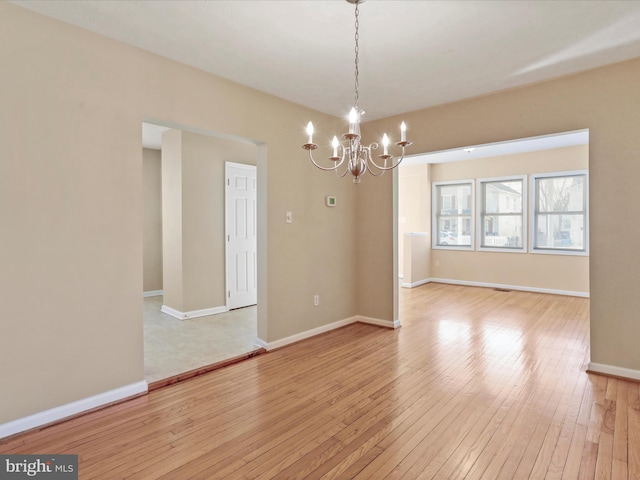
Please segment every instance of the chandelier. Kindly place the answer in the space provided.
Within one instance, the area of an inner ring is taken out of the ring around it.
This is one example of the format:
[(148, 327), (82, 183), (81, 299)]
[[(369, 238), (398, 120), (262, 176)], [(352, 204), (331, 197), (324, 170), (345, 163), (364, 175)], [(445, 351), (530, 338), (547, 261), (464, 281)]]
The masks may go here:
[[(349, 114), (348, 120), (349, 124), (347, 133), (342, 134), (343, 143), (339, 141), (337, 135), (332, 138), (332, 156), (327, 158), (334, 164), (330, 166), (323, 166), (317, 163), (313, 157), (312, 151), (318, 148), (317, 144), (313, 143), (313, 134), (314, 130), (312, 122), (308, 123), (306, 131), (308, 138), (307, 143), (303, 144), (302, 148), (308, 151), (310, 160), (317, 168), (327, 171), (334, 170), (339, 177), (343, 177), (348, 173), (352, 174), (354, 183), (360, 183), (361, 177), (367, 171), (374, 176), (379, 176), (396, 167), (401, 163), (405, 155), (405, 148), (413, 143), (406, 140), (406, 126), (403, 121), (400, 128), (401, 137), (399, 142), (394, 143), (403, 150), (398, 160), (389, 154), (389, 138), (386, 133), (382, 136), (383, 154), (379, 155), (380, 163), (376, 163), (372, 155), (372, 150), (376, 150), (380, 146), (375, 141), (366, 146), (361, 143), (360, 126), (360, 120), (364, 112), (359, 107), (359, 5), (366, 0), (345, 0), (355, 6), (355, 103)], [(339, 169), (346, 162), (346, 166), (341, 173)]]

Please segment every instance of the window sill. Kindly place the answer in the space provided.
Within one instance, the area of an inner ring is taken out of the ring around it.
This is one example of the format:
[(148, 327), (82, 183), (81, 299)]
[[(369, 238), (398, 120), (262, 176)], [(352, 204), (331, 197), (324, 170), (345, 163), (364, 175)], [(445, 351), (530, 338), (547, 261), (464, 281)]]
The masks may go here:
[(519, 254), (527, 253), (527, 250), (524, 248), (510, 248), (490, 247), (478, 247), (477, 251), (485, 252), (508, 253), (521, 253)]
[(590, 252), (586, 251), (570, 250), (555, 249), (531, 249), (528, 253), (535, 254), (560, 255), (571, 256), (579, 256), (588, 257)]
[(432, 249), (435, 250), (446, 250), (467, 251), (474, 251), (474, 247), (473, 246), (465, 245), (432, 245)]

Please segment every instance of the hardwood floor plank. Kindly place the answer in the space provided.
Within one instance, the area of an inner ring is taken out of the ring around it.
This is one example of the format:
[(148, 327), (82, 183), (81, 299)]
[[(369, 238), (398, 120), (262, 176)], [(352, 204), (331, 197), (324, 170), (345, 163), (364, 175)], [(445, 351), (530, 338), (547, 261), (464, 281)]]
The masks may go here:
[(590, 418), (588, 423), (589, 427), (587, 436), (587, 440), (595, 444), (599, 443), (600, 434), (604, 420), (605, 400), (607, 377), (601, 376), (597, 376), (594, 388)]
[[(587, 373), (580, 375), (576, 375), (578, 380), (566, 407), (563, 412), (559, 407), (557, 412), (555, 428), (549, 431), (541, 448), (531, 473), (531, 478), (543, 478), (547, 480), (561, 479), (569, 457), (579, 414), (582, 398), (581, 392), (583, 392), (588, 381)], [(581, 441), (576, 437), (576, 442)], [(576, 469), (574, 476), (578, 473)], [(547, 463), (546, 459), (550, 459)]]
[(413, 449), (416, 442), (434, 428), (448, 411), (456, 406), (468, 392), (471, 388), (472, 373), (459, 366), (455, 372), (456, 384), (461, 386), (461, 390), (447, 391), (447, 387), (451, 387), (451, 380), (440, 386), (430, 397), (428, 403), (418, 410), (414, 410), (413, 414), (403, 422), (397, 424), (377, 445), (386, 450), (364, 469), (360, 472), (359, 477), (367, 478), (375, 472), (380, 475), (380, 471), (392, 470), (394, 466), (394, 459), (401, 458)]
[(513, 369), (509, 374), (507, 365), (492, 365), (491, 368), (502, 368), (507, 371), (504, 380), (509, 385), (505, 387), (496, 395), (491, 395), (483, 392), (482, 385), (487, 379), (485, 375), (479, 375), (473, 379), (473, 388), (467, 395), (470, 401), (461, 405), (459, 413), (448, 416), (449, 418), (440, 423), (435, 431), (429, 436), (438, 441), (421, 442), (390, 474), (388, 478), (429, 478), (445, 475), (440, 471), (446, 461), (459, 446), (462, 441), (467, 438), (477, 425), (486, 425), (482, 420), (487, 421), (497, 410), (504, 401), (503, 393), (508, 389), (514, 388), (511, 382), (517, 375)]
[(374, 446), (371, 448), (367, 448), (363, 453), (359, 452), (355, 452), (324, 475), (319, 479), (324, 480), (349, 479), (356, 477), (361, 470), (383, 452), (379, 447)]
[(620, 379), (617, 383), (617, 390), (615, 398), (614, 396), (616, 414), (613, 432), (613, 454), (612, 479), (617, 480), (627, 480), (628, 448), (628, 417), (627, 390), (629, 382)]
[(580, 479), (589, 480), (595, 479), (596, 464), (598, 453), (598, 444), (592, 442), (586, 439), (584, 446), (578, 477)]
[(429, 469), (425, 469), (425, 476), (436, 478), (464, 478), (483, 452), (489, 440), (504, 420), (516, 400), (521, 397), (523, 384), (519, 385), (509, 383), (505, 390), (495, 398), (491, 408), (485, 412), (477, 423), (469, 432), (465, 432), (464, 438), (457, 447), (446, 459), (442, 464), (438, 462)]
[[(543, 380), (543, 383), (547, 383), (538, 396), (533, 397), (530, 402), (525, 405), (508, 429), (501, 426), (502, 436), (496, 436), (495, 439), (501, 439), (497, 452), (492, 457), (486, 469), (480, 478), (484, 479), (513, 478), (515, 470), (522, 461), (527, 446), (539, 425), (544, 421), (545, 410), (552, 407), (550, 396), (551, 391), (561, 385), (561, 380), (557, 373), (557, 368), (545, 374), (548, 381)], [(531, 468), (528, 463), (526, 469)]]
[(629, 480), (640, 480), (640, 383), (629, 383), (627, 392), (628, 396), (627, 401), (627, 413), (628, 425), (627, 429), (628, 435), (628, 476)]
[(511, 467), (507, 468), (507, 463), (502, 469), (498, 478), (522, 478), (526, 477), (533, 478), (544, 478), (554, 450), (568, 406), (566, 395), (567, 390), (573, 391), (573, 386), (577, 377), (576, 372), (571, 375), (565, 375), (559, 376), (559, 383), (554, 386), (554, 391), (549, 397), (548, 403), (544, 405), (543, 409), (547, 414), (541, 413), (541, 417), (529, 438), (522, 438), (522, 444), (527, 444), (515, 469)]
[(607, 480), (611, 479), (612, 463), (613, 435), (607, 432), (601, 432), (596, 461), (595, 478), (597, 480)]
[(577, 424), (573, 432), (566, 461), (561, 472), (560, 471), (562, 480), (568, 480), (587, 477), (580, 477), (580, 471), (587, 430), (585, 426)]
[[(483, 442), (484, 448), (480, 453), (479, 457), (469, 470), (465, 478), (495, 478), (499, 473), (507, 459), (518, 435), (522, 436), (521, 424), (525, 424), (524, 439), (529, 437), (528, 430), (535, 428), (536, 418), (531, 416), (536, 410), (536, 402), (544, 401), (548, 396), (549, 384), (557, 385), (557, 372), (561, 364), (549, 362), (532, 371), (533, 377), (539, 381), (538, 389), (531, 389), (529, 384), (513, 408), (509, 410), (506, 417), (486, 433), (486, 442)], [(541, 347), (545, 346), (546, 341), (541, 343)], [(521, 459), (517, 455), (516, 460)]]
[(80, 478), (85, 479), (293, 479), (491, 479), (640, 479), (640, 383), (584, 373), (589, 359), (589, 299), (438, 284), (429, 284), (411, 290), (401, 289), (401, 329), (391, 330), (357, 323), (149, 393), (150, 394), (0, 442), (0, 453), (78, 453)]

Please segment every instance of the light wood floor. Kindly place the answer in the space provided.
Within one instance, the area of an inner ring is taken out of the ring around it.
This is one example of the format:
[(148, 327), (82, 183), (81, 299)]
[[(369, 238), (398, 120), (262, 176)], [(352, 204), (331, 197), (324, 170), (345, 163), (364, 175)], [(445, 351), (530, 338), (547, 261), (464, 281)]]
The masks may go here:
[(402, 329), (393, 331), (362, 324), (353, 325), (154, 392), (149, 395), (2, 443), (0, 453), (78, 453), (81, 479), (267, 479), (271, 478), (404, 479), (570, 479), (583, 478), (640, 479), (640, 384), (584, 373), (588, 357), (588, 299), (431, 284), (402, 293)]

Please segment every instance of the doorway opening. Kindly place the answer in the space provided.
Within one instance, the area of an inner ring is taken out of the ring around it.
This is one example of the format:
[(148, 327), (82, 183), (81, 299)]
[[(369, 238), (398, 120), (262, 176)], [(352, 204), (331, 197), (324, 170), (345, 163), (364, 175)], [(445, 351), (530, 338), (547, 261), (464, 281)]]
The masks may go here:
[(582, 130), (481, 145), (476, 145), (418, 155), (406, 159), (398, 169), (397, 244), (396, 262), (398, 277), (396, 298), (402, 298), (399, 289), (410, 289), (432, 282), (589, 297), (588, 205), (589, 130)]
[[(239, 165), (249, 165), (256, 180), (258, 147), (255, 143), (183, 126), (143, 123), (143, 195), (144, 203), (143, 222), (143, 278), (145, 379), (152, 388), (184, 379), (257, 354), (264, 350), (256, 346), (258, 313), (257, 298), (241, 305), (230, 304), (227, 281), (227, 250), (226, 215), (226, 163), (230, 160)], [(257, 292), (257, 250), (255, 246), (257, 222), (257, 181), (252, 181), (253, 195), (251, 222), (253, 237), (253, 291)]]

